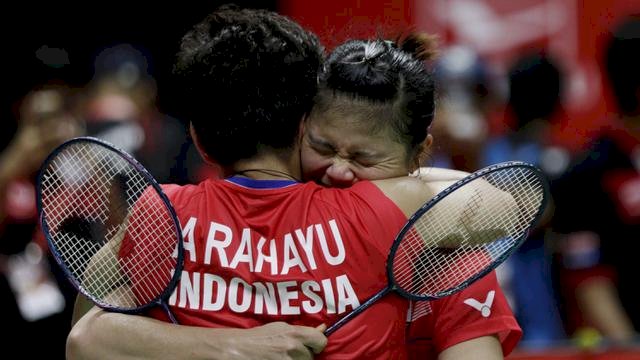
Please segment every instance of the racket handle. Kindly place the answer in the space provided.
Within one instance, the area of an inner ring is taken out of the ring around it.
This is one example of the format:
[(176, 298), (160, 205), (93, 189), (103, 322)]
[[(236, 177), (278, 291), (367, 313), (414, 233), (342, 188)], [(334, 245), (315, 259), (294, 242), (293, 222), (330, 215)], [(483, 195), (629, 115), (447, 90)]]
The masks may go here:
[(324, 331), (324, 335), (327, 336), (331, 335), (331, 334), (353, 318), (368, 308), (375, 302), (384, 296), (392, 290), (391, 286), (387, 286), (387, 287), (376, 294), (363, 303), (345, 316), (332, 325)]
[(173, 324), (179, 325), (179, 324), (173, 313), (171, 311), (168, 305), (165, 301), (162, 301), (161, 304), (162, 307), (165, 311), (167, 315)]

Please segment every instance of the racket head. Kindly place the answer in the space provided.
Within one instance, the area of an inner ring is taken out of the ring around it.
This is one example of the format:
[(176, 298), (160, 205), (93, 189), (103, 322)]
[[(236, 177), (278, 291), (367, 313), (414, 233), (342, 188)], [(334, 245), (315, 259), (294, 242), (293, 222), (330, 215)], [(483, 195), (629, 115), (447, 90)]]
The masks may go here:
[[(37, 204), (42, 230), (55, 259), (75, 288), (103, 309), (124, 313), (138, 313), (158, 304), (171, 295), (182, 273), (184, 253), (181, 229), (177, 216), (168, 198), (151, 174), (136, 160), (126, 152), (100, 139), (89, 137), (79, 137), (70, 140), (55, 148), (41, 166), (37, 181)], [(125, 285), (135, 294), (122, 294), (114, 290)]]
[[(387, 270), (390, 287), (404, 297), (414, 300), (432, 300), (444, 297), (462, 290), (494, 269), (507, 259), (528, 237), (530, 231), (541, 218), (548, 203), (549, 185), (539, 168), (527, 163), (512, 161), (492, 165), (475, 172), (451, 185), (427, 202), (412, 215), (395, 239), (387, 260)], [(487, 196), (504, 196), (504, 210), (497, 201), (485, 201)], [(481, 181), (487, 181), (492, 187), (487, 187)], [(463, 205), (457, 204), (462, 200), (466, 201)], [(496, 209), (498, 215), (491, 215)], [(459, 190), (464, 187), (465, 193)]]

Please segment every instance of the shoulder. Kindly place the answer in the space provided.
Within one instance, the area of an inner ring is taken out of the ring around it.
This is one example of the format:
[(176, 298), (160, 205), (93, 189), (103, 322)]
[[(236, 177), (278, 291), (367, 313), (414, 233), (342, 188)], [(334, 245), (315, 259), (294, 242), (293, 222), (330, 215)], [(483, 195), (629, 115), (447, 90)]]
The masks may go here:
[(163, 192), (174, 206), (175, 207), (180, 207), (181, 205), (190, 203), (193, 199), (195, 197), (204, 192), (205, 181), (196, 185), (188, 185), (166, 184), (162, 184), (161, 188)]
[(403, 219), (405, 221), (406, 217), (401, 209), (397, 206), (393, 200), (388, 197), (384, 191), (373, 183), (367, 180), (357, 182), (350, 187), (346, 188), (327, 188), (316, 185), (310, 187), (313, 191), (313, 201), (317, 202), (318, 200), (335, 209), (342, 212), (360, 216), (366, 213), (365, 209), (371, 209), (371, 212), (383, 216), (391, 216)]
[(404, 212), (407, 217), (411, 216), (415, 212), (426, 202), (435, 196), (439, 192), (455, 182), (451, 181), (432, 181), (426, 182), (414, 177), (403, 177), (373, 181), (373, 184), (376, 186)]

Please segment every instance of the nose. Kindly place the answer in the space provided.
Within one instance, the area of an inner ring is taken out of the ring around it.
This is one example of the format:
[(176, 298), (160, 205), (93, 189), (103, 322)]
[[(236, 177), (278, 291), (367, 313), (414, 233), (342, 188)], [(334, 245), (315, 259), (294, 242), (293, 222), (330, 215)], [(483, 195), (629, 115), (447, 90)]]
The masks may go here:
[(349, 163), (343, 160), (335, 160), (332, 165), (327, 168), (325, 174), (328, 181), (328, 185), (336, 187), (347, 187), (351, 185), (357, 181), (356, 175), (352, 170)]

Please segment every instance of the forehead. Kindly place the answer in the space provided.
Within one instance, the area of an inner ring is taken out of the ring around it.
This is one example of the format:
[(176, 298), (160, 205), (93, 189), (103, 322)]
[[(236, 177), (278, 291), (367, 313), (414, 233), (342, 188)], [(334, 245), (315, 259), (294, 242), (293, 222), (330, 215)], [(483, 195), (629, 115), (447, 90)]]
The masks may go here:
[(311, 123), (321, 126), (343, 129), (354, 129), (365, 132), (370, 135), (382, 133), (391, 133), (391, 129), (390, 120), (394, 114), (390, 110), (390, 106), (386, 104), (379, 104), (366, 100), (344, 96), (333, 94), (335, 95), (324, 96), (313, 108), (310, 118)]
[(315, 113), (309, 118), (308, 127), (308, 131), (311, 136), (321, 137), (326, 141), (331, 141), (335, 143), (349, 144), (349, 143), (386, 140), (391, 141), (390, 129), (380, 126), (376, 123), (376, 119), (372, 119), (364, 114), (357, 112), (326, 111), (321, 113)]

